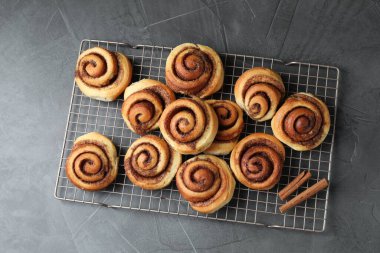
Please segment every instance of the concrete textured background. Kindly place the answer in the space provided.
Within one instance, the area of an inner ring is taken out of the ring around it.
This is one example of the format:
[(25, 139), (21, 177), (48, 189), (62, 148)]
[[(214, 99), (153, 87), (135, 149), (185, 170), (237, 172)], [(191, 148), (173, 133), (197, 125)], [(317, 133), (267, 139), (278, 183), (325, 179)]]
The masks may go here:
[[(380, 61), (380, 0), (349, 1), (323, 0), (295, 1), (291, 0), (159, 1), (149, 0), (129, 1), (22, 1), (0, 0), (0, 138), (1, 142), (0, 151), (0, 238), (1, 252), (307, 252), (380, 252), (380, 158), (378, 146), (380, 142), (380, 85), (379, 81)], [(80, 41), (87, 38), (173, 46), (185, 42), (196, 42), (208, 45), (220, 51), (336, 65), (341, 69), (341, 83), (329, 207), (326, 232), (312, 233), (271, 229), (255, 226), (211, 221), (134, 211), (109, 209), (100, 207), (63, 202), (54, 199), (53, 193), (69, 102), (75, 62)]]

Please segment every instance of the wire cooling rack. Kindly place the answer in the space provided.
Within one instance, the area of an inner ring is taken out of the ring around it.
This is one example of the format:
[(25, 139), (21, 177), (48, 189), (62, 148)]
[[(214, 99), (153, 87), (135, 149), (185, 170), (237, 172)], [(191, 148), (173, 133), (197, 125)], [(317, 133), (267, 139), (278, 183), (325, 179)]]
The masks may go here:
[[(328, 189), (322, 191), (312, 198), (282, 215), (279, 211), (279, 206), (284, 203), (277, 196), (278, 192), (304, 169), (309, 169), (312, 174), (311, 179), (295, 193), (291, 197), (323, 178), (330, 178), (330, 174), (333, 148), (339, 79), (339, 69), (331, 66), (294, 62), (286, 63), (275, 59), (227, 53), (220, 53), (225, 69), (225, 79), (223, 89), (211, 97), (215, 99), (228, 99), (234, 101), (233, 86), (239, 76), (245, 71), (255, 66), (269, 67), (280, 73), (285, 85), (288, 95), (298, 92), (307, 92), (315, 94), (327, 104), (331, 117), (331, 128), (323, 144), (311, 151), (299, 152), (286, 147), (286, 158), (282, 176), (278, 185), (274, 189), (262, 191), (252, 190), (238, 183), (231, 202), (214, 214), (202, 214), (192, 210), (187, 201), (181, 197), (174, 183), (164, 189), (154, 191), (141, 189), (131, 183), (125, 175), (123, 163), (125, 153), (132, 142), (140, 137), (136, 134), (132, 133), (124, 123), (120, 110), (123, 102), (121, 98), (113, 102), (104, 102), (91, 99), (83, 95), (74, 82), (61, 158), (59, 166), (55, 190), (55, 198), (63, 200), (82, 203), (94, 204), (110, 207), (132, 209), (196, 217), (217, 220), (309, 231), (325, 231), (328, 197)], [(104, 190), (96, 192), (89, 192), (78, 189), (67, 179), (65, 171), (65, 163), (76, 138), (91, 131), (99, 132), (109, 137), (117, 147), (120, 158), (118, 175), (116, 181)], [(133, 82), (145, 78), (155, 79), (165, 83), (165, 67), (166, 59), (172, 48), (159, 46), (139, 45), (133, 46), (127, 43), (93, 40), (85, 40), (81, 41), (79, 53), (94, 46), (100, 46), (110, 50), (124, 53), (133, 62)], [(245, 115), (245, 127), (241, 137), (256, 132), (272, 133), (270, 121), (262, 122), (255, 122)], [(229, 156), (222, 157), (229, 163)], [(160, 135), (157, 130), (154, 134)]]

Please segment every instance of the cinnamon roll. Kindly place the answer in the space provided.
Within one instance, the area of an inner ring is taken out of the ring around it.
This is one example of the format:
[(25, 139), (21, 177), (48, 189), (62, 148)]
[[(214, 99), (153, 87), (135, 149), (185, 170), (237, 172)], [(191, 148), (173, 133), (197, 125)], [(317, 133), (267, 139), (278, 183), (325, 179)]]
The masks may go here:
[(244, 126), (243, 115), (242, 111), (238, 105), (231, 101), (225, 100), (206, 100), (205, 102), (212, 106), (217, 114), (218, 120), (219, 125), (217, 134), (213, 142), (209, 148), (204, 152), (206, 153), (216, 155), (226, 155), (230, 153), (236, 144)]
[(158, 122), (164, 108), (169, 104), (175, 100), (175, 94), (165, 85), (158, 81), (150, 79), (143, 79), (129, 86), (125, 91), (124, 96), (124, 100), (121, 111), (122, 116), (128, 127), (134, 132), (138, 134), (143, 135), (150, 131), (157, 129), (159, 124)]
[(130, 83), (132, 78), (132, 65), (126, 56), (118, 52), (112, 52), (106, 49), (99, 47), (95, 47), (87, 50), (80, 54), (77, 63), (75, 73), (75, 82), (83, 93), (87, 96), (91, 98), (103, 101), (113, 101), (121, 94)]
[(69, 180), (77, 187), (84, 190), (94, 191), (103, 189), (110, 185), (116, 179), (118, 168), (118, 158), (116, 149), (112, 142), (107, 137), (95, 132), (91, 132), (76, 139), (66, 162), (66, 174)]
[(211, 213), (215, 212), (228, 203), (232, 198), (236, 183), (228, 165), (225, 161), (215, 156), (209, 155), (199, 155), (188, 160), (181, 165), (176, 175), (176, 185), (182, 197), (188, 201), (193, 209), (202, 213)]
[(214, 50), (209, 47), (201, 45), (189, 43), (185, 43), (178, 46), (173, 49), (167, 58), (165, 74), (166, 74), (166, 82), (169, 87), (176, 92), (184, 94), (197, 96), (203, 98), (211, 95), (218, 91), (222, 87), (224, 78), (224, 70), (222, 62), (218, 54)]
[(131, 182), (144, 189), (152, 190), (161, 189), (167, 186), (173, 179), (182, 161), (182, 155), (169, 147), (167, 143), (162, 139), (153, 135), (147, 135), (140, 138), (131, 145), (127, 151), (124, 162), (124, 166), (126, 174)]
[(281, 141), (290, 147), (298, 151), (310, 150), (320, 145), (326, 137), (330, 128), (330, 116), (328, 108), (323, 101), (308, 93), (298, 93), (289, 97), (276, 113), (272, 120), (271, 124), (274, 135)]
[(273, 188), (277, 184), (280, 179), (285, 158), (285, 150), (281, 142), (271, 135), (263, 133), (254, 133), (239, 141), (231, 153), (230, 162), (231, 168), (237, 180), (249, 188), (257, 190), (265, 190)]
[(247, 113), (249, 117), (260, 122), (271, 119), (275, 113), (280, 101), (285, 96), (285, 88), (282, 80), (279, 74), (270, 69), (259, 67), (254, 67), (241, 75), (237, 81), (234, 90), (235, 98), (238, 105)]
[(208, 148), (212, 143), (218, 131), (218, 120), (214, 109), (208, 104), (196, 97), (192, 98), (182, 98), (173, 102), (166, 107), (163, 112), (159, 124), (162, 135), (172, 148), (183, 154), (197, 154), (202, 152)]

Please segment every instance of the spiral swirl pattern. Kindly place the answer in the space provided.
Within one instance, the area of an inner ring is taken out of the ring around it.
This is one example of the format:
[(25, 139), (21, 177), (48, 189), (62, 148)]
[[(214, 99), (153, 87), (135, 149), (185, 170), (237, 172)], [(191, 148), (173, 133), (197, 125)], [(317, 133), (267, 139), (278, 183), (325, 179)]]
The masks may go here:
[(128, 127), (134, 132), (138, 134), (143, 135), (150, 131), (154, 130), (158, 128), (158, 122), (164, 108), (169, 104), (175, 100), (175, 95), (168, 87), (159, 81), (148, 79), (143, 79), (131, 85), (125, 90), (124, 97), (125, 98), (121, 110), (122, 116)]
[(217, 133), (218, 127), (218, 121), (215, 112), (212, 107), (198, 98), (194, 97), (195, 98), (185, 98), (179, 99), (173, 102), (168, 106), (166, 108), (162, 114), (160, 122), (160, 129), (163, 136), (172, 148), (183, 154), (197, 154), (204, 151), (206, 149), (211, 145)]
[(275, 113), (280, 101), (285, 93), (285, 88), (281, 78), (276, 72), (266, 68), (254, 67), (241, 75), (237, 81), (234, 90), (236, 101), (240, 107), (246, 111), (250, 118), (259, 121), (263, 121), (271, 119)]
[(66, 172), (67, 176), (72, 183), (80, 189), (93, 191), (105, 188), (115, 180), (117, 173), (117, 164), (118, 160), (116, 150), (111, 141), (103, 135), (96, 133), (90, 133), (80, 137), (76, 140), (66, 163)]
[(144, 189), (154, 190), (163, 188), (171, 182), (175, 175), (182, 161), (182, 158), (180, 154), (169, 147), (165, 141), (156, 136), (151, 135), (147, 135), (135, 141), (130, 147), (125, 155), (124, 166), (127, 175), (131, 182)]
[(127, 57), (120, 53), (116, 52), (112, 52), (100, 47), (94, 47), (83, 52), (78, 59), (76, 69), (75, 80), (78, 86), (85, 95), (95, 99), (106, 101), (113, 101), (122, 93), (131, 81), (132, 75), (132, 66)]
[(298, 93), (289, 97), (280, 108), (272, 120), (272, 127), (274, 134), (278, 139), (294, 149), (299, 151), (310, 150), (320, 145), (326, 137), (330, 128), (330, 115), (327, 106), (320, 100), (311, 94), (305, 93)]
[(235, 181), (227, 164), (222, 159), (209, 155), (201, 155), (190, 159), (183, 163), (179, 169), (176, 176), (176, 181), (177, 187), (182, 196), (188, 201), (194, 210), (205, 213), (210, 213), (214, 212), (223, 206), (231, 200), (235, 186)]
[(236, 144), (241, 133), (243, 129), (244, 124), (243, 117), (243, 113), (239, 106), (232, 101), (224, 100), (208, 100), (205, 102), (212, 106), (215, 111), (218, 118), (219, 128), (216, 136), (212, 144), (205, 152), (206, 153), (217, 155), (225, 155), (230, 153)]
[(185, 43), (174, 48), (168, 57), (166, 65), (166, 81), (168, 86), (174, 91), (188, 95), (194, 95), (202, 98), (210, 95), (218, 91), (222, 87), (224, 76), (224, 69), (219, 55), (212, 49), (208, 47), (189, 43)]
[(262, 133), (256, 133), (248, 136), (243, 139), (236, 145), (231, 154), (230, 162), (231, 164), (231, 168), (237, 179), (240, 182), (249, 188), (259, 190), (271, 189), (279, 181), (282, 171), (283, 163), (285, 159), (285, 150), (282, 144), (274, 137), (270, 135)]

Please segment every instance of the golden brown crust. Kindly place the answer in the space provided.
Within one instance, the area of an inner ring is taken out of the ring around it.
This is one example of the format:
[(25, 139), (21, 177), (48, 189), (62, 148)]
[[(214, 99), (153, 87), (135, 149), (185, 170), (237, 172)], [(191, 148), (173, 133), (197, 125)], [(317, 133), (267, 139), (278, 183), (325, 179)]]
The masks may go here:
[(273, 188), (277, 184), (280, 179), (285, 158), (285, 150), (283, 144), (274, 137), (268, 134), (262, 133), (254, 133), (239, 141), (231, 153), (230, 162), (231, 168), (237, 180), (249, 188), (257, 190), (264, 190)]
[(308, 93), (298, 93), (289, 97), (276, 113), (272, 120), (271, 124), (274, 135), (281, 141), (290, 147), (298, 151), (310, 150), (320, 145), (326, 137), (330, 128), (330, 116), (329, 111), (325, 103), (313, 95)]
[(232, 198), (236, 184), (229, 167), (225, 161), (215, 156), (209, 155), (199, 155), (188, 160), (181, 165), (176, 175), (176, 184), (179, 191), (184, 198), (189, 201), (192, 208), (197, 211), (203, 213), (211, 213), (215, 212), (228, 203)]
[(218, 131), (218, 120), (215, 112), (212, 107), (197, 97), (191, 98), (182, 98), (175, 101), (166, 107), (162, 114), (159, 125), (162, 135), (172, 148), (183, 154), (197, 154), (202, 152), (211, 145)]
[(106, 137), (96, 132), (92, 132), (84, 135), (76, 139), (70, 154), (67, 159), (66, 164), (66, 174), (69, 180), (77, 187), (84, 190), (93, 191), (104, 189), (114, 181), (117, 175), (118, 167), (118, 158), (116, 149), (112, 142)]
[(133, 143), (129, 148), (125, 156), (124, 163), (125, 172), (131, 182), (136, 185), (144, 189), (153, 190), (161, 189), (167, 186), (173, 179), (182, 161), (182, 155), (169, 147), (167, 143), (162, 139), (156, 136), (151, 135), (147, 135), (140, 138)]
[(112, 101), (117, 99), (117, 98), (125, 89), (130, 84), (132, 77), (132, 65), (126, 56), (118, 52), (112, 52), (100, 47), (94, 47), (82, 52), (78, 59), (75, 74), (75, 81), (79, 88), (85, 95), (94, 99), (105, 101)]
[(258, 121), (265, 121), (271, 119), (275, 113), (280, 101), (285, 96), (285, 88), (281, 78), (277, 73), (270, 69), (259, 67), (255, 67), (243, 73), (236, 82), (234, 89), (235, 98), (237, 103), (248, 115), (251, 118)]
[(174, 48), (167, 58), (165, 72), (167, 85), (176, 92), (184, 94), (197, 96), (203, 98), (211, 95), (218, 91), (222, 87), (224, 78), (224, 70), (222, 62), (218, 54), (212, 49), (206, 46), (189, 43), (184, 43)]
[(157, 129), (159, 124), (159, 119), (165, 107), (175, 100), (175, 94), (165, 85), (158, 81), (150, 79), (143, 79), (135, 83), (134, 83), (127, 88), (124, 93), (124, 100), (121, 111), (122, 116), (128, 127), (134, 132), (138, 134), (143, 135), (150, 131)]
[(205, 102), (211, 105), (215, 111), (217, 115), (218, 119), (218, 132), (213, 142), (209, 148), (204, 152), (208, 154), (219, 155), (226, 155), (230, 153), (238, 141), (240, 135), (243, 129), (244, 125), (243, 116), (243, 112), (239, 106), (235, 103), (231, 101), (225, 100), (206, 100)]

